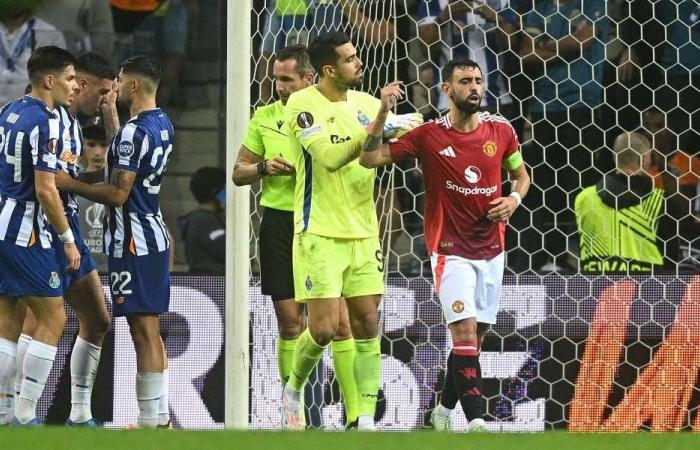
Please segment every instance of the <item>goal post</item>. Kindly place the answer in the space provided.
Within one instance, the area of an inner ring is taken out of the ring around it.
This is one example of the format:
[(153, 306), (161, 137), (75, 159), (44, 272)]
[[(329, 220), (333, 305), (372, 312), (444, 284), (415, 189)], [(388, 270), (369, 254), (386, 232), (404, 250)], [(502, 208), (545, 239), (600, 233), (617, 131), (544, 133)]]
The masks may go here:
[[(249, 260), (250, 186), (237, 187), (229, 182), (226, 189), (226, 260), (225, 355), (225, 428), (244, 429), (248, 428), (249, 391), (249, 266), (240, 262)], [(227, 178), (232, 173), (238, 148), (244, 137), (249, 119), (250, 75), (247, 69), (251, 54), (250, 31), (250, 18), (251, 0), (227, 1), (226, 72), (226, 168)]]

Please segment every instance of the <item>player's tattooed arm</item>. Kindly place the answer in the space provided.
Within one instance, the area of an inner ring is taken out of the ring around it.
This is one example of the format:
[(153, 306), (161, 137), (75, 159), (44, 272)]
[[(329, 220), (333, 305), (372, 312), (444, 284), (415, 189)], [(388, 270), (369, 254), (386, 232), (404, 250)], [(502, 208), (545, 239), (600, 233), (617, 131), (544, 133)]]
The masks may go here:
[(61, 189), (65, 191), (72, 192), (87, 199), (110, 206), (120, 207), (125, 203), (128, 198), (136, 178), (136, 172), (123, 169), (115, 169), (112, 173), (109, 184), (88, 184), (75, 179), (66, 180), (65, 184), (62, 183)]
[(78, 176), (78, 180), (85, 183), (92, 184), (98, 183), (102, 183), (106, 181), (106, 172), (105, 168), (95, 170), (91, 171), (81, 172)]

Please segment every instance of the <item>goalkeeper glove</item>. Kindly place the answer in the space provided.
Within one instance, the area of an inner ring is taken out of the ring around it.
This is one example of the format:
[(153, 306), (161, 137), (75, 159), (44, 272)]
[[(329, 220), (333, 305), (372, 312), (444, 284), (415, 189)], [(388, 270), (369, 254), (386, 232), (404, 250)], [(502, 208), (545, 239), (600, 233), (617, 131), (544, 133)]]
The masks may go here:
[(422, 114), (416, 112), (407, 114), (393, 115), (387, 118), (383, 130), (383, 135), (384, 139), (399, 138), (409, 131), (423, 123), (423, 118)]

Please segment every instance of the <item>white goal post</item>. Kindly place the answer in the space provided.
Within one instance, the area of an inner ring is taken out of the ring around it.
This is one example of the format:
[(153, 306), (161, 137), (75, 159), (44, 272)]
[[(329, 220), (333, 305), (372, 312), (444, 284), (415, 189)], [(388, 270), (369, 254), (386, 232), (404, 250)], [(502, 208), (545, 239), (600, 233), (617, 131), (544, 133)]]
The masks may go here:
[[(249, 235), (250, 231), (249, 186), (236, 187), (229, 182), (226, 189), (226, 282), (225, 339), (225, 428), (248, 429), (249, 392), (249, 265), (239, 263), (249, 260)], [(227, 1), (226, 72), (226, 171), (228, 177), (232, 173), (238, 146), (243, 140), (249, 119), (250, 75), (247, 63), (250, 59), (251, 50), (250, 33), (250, 20), (251, 0)]]

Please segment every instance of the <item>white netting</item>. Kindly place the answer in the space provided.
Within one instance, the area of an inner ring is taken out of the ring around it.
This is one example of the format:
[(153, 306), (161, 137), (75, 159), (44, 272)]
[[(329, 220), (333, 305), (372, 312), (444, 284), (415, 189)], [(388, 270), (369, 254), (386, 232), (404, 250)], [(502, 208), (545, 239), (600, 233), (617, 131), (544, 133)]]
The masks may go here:
[[(507, 233), (507, 272), (498, 323), (487, 337), (482, 357), (489, 427), (506, 431), (523, 431), (565, 426), (580, 430), (637, 428), (676, 429), (698, 426), (698, 325), (699, 280), (676, 271), (697, 273), (700, 206), (700, 164), (697, 132), (700, 101), (700, 6), (692, 0), (629, 1), (575, 0), (564, 1), (334, 0), (259, 0), (253, 10), (253, 79), (250, 96), (256, 106), (270, 102), (274, 93), (268, 62), (275, 51), (292, 42), (306, 43), (321, 30), (340, 29), (352, 37), (365, 64), (365, 91), (375, 94), (385, 82), (398, 78), (407, 84), (408, 98), (397, 107), (400, 112), (419, 111), (431, 119), (447, 106), (439, 91), (439, 69), (448, 57), (463, 55), (480, 62), (488, 91), (482, 106), (509, 118), (519, 134), (523, 155), (533, 179), (532, 190), (513, 218)], [(387, 291), (382, 306), (383, 395), (380, 426), (387, 429), (408, 429), (425, 425), (440, 388), (450, 338), (430, 284), (430, 270), (423, 240), (423, 191), (419, 167), (413, 162), (379, 171), (375, 189), (387, 262)], [(652, 241), (658, 240), (673, 275), (640, 276), (629, 282), (619, 276), (582, 276), (574, 201), (577, 194), (614, 171), (613, 141), (622, 130), (637, 130), (652, 138), (655, 185), (669, 194), (662, 207), (662, 218), (633, 231)], [(260, 295), (258, 273), (259, 186), (254, 188), (251, 241), (253, 278), (251, 296), (253, 351), (251, 425), (255, 428), (278, 428), (281, 388), (276, 369), (276, 323), (270, 300)], [(328, 354), (312, 385), (317, 407), (311, 421), (316, 427), (337, 428), (342, 423), (337, 384), (332, 381), (332, 366)], [(666, 394), (641, 393), (664, 387)], [(461, 411), (456, 426), (464, 427)], [(672, 415), (659, 420), (661, 411)]]

